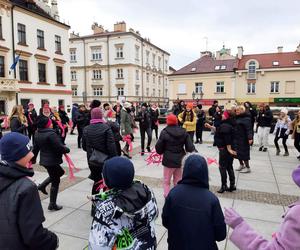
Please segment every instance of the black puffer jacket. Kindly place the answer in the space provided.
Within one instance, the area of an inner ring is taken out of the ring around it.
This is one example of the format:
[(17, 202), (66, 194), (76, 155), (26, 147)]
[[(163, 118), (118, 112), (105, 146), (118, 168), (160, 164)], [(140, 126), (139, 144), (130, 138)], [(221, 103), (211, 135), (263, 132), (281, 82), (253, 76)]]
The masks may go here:
[(135, 120), (139, 122), (140, 128), (145, 128), (143, 129), (151, 128), (152, 121), (151, 120), (151, 115), (149, 111), (147, 109), (146, 111), (142, 111), (138, 112), (138, 113)]
[(159, 111), (160, 110), (156, 109), (155, 110), (151, 108), (150, 110), (151, 118), (151, 123), (152, 121), (151, 127), (154, 128), (156, 127), (158, 121), (159, 115)]
[(59, 116), (61, 120), (62, 124), (66, 125), (67, 124), (68, 124), (70, 120), (67, 113), (65, 111), (61, 110), (58, 111), (59, 115)]
[(26, 130), (26, 126), (20, 122), (19, 118), (15, 116), (14, 115), (10, 121), (10, 126), (11, 132), (17, 132), (25, 135), (27, 134)]
[(78, 129), (82, 129), (89, 124), (90, 119), (90, 115), (89, 112), (85, 111), (83, 111), (79, 110), (77, 117), (77, 121), (76, 119)]
[(187, 152), (191, 152), (196, 151), (190, 137), (184, 129), (178, 126), (167, 126), (161, 133), (158, 141), (157, 142), (155, 147), (158, 154), (163, 154), (163, 163), (162, 161), (163, 166), (171, 168), (180, 168), (182, 159)]
[(111, 129), (109, 125), (101, 123), (95, 123), (97, 124), (92, 124), (85, 127), (83, 133), (83, 139), (82, 144), (83, 150), (87, 152), (87, 158), (89, 159), (90, 155), (92, 154), (92, 150), (95, 149), (104, 153), (109, 156), (109, 158), (116, 156), (117, 156), (114, 137)]
[(33, 152), (35, 156), (34, 155), (33, 162), (34, 162), (40, 150), (40, 165), (45, 166), (55, 166), (60, 164), (63, 162), (62, 159), (63, 154), (71, 152), (70, 151), (70, 149), (63, 145), (63, 144), (60, 138), (55, 132), (53, 129), (49, 128), (46, 128), (42, 129), (38, 129), (35, 135), (35, 139)]
[(231, 119), (226, 119), (228, 120), (222, 120), (220, 126), (216, 128), (215, 140), (216, 146), (219, 148), (226, 148), (227, 145), (231, 145), (233, 148), (234, 129), (235, 122)]
[(0, 243), (0, 249), (5, 250), (27, 250), (31, 249), (50, 250), (56, 249), (58, 243), (58, 239), (56, 235), (44, 228), (42, 224), (45, 220), (41, 203), (36, 185), (26, 177), (31, 177), (34, 175), (33, 171), (22, 167), (14, 163), (0, 162)]
[(257, 123), (258, 128), (259, 126), (262, 127), (271, 127), (273, 116), (272, 112), (271, 110), (268, 110), (264, 111), (259, 111), (257, 119), (258, 125)]
[(243, 114), (236, 116), (236, 122), (235, 131), (234, 136), (235, 134), (234, 142), (235, 140), (235, 148), (237, 152), (237, 158), (240, 160), (250, 160), (250, 147), (249, 140), (253, 140), (253, 129), (250, 116), (246, 113), (243, 113)]

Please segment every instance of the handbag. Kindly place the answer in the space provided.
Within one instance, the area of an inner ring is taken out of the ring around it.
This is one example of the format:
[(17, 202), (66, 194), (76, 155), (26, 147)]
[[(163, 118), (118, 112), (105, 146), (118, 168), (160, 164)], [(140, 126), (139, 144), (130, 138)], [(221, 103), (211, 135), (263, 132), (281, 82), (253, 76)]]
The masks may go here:
[(89, 165), (97, 167), (100, 166), (102, 166), (106, 160), (107, 160), (109, 156), (102, 152), (95, 149), (93, 149), (92, 153), (89, 159)]

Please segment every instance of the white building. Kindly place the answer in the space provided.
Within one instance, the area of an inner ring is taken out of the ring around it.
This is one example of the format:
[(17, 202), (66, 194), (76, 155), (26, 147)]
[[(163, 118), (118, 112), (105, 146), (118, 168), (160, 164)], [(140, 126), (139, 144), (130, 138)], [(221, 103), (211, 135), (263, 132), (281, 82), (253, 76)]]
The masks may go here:
[(73, 33), (70, 39), (70, 47), (71, 79), (73, 94), (73, 102), (89, 102), (93, 99), (99, 99), (104, 102), (114, 102), (118, 99), (124, 99), (134, 102), (156, 102), (162, 105), (166, 105), (168, 101), (168, 86), (169, 60), (170, 54), (151, 43), (149, 39), (142, 38), (139, 32), (132, 29), (126, 30), (126, 22), (122, 22), (114, 24), (114, 31), (110, 32), (106, 30), (95, 22), (92, 26), (93, 34), (88, 36), (80, 36)]
[[(2, 37), (0, 41), (0, 113), (8, 114), (14, 104), (20, 104), (25, 106), (30, 102), (34, 103), (37, 110), (41, 107), (43, 103), (47, 101), (52, 106), (65, 105), (69, 112), (71, 108), (72, 102), (72, 94), (70, 82), (69, 52), (68, 33), (70, 27), (60, 22), (57, 7), (57, 1), (53, 0), (50, 5), (47, 0), (29, 1), (11, 0), (13, 1), (0, 0), (0, 10)], [(15, 69), (10, 72), (10, 67), (13, 62), (14, 55), (16, 56), (20, 55), (20, 59)], [(9, 89), (7, 86), (9, 82)]]

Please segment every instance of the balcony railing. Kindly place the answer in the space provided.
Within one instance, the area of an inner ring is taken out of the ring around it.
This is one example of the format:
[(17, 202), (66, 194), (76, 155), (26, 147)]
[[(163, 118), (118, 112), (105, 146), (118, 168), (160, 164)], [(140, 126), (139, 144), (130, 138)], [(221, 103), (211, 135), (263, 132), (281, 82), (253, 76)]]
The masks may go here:
[(257, 77), (256, 73), (248, 73), (247, 75), (247, 79), (252, 80), (257, 79)]
[(10, 79), (0, 78), (0, 91), (4, 92), (5, 91), (11, 92), (15, 92), (19, 91), (19, 89), (17, 85), (18, 81), (14, 79)]

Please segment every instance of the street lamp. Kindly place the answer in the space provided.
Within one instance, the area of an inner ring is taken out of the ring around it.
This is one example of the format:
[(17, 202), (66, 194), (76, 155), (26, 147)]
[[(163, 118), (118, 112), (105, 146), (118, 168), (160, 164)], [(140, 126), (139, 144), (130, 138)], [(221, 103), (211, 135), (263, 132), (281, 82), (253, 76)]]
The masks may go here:
[(196, 96), (195, 91), (193, 91), (192, 94), (193, 101), (195, 98), (195, 94)]
[(200, 96), (201, 101), (203, 99), (203, 95), (204, 95), (203, 91), (201, 89)]

